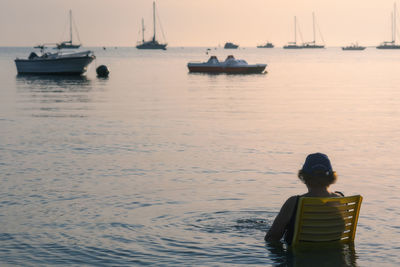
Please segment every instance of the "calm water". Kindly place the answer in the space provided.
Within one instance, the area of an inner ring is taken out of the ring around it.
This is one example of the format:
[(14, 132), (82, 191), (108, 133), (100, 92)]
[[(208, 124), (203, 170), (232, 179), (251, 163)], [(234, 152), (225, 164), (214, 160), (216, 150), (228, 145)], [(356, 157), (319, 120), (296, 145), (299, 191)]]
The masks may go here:
[[(251, 63), (268, 63), (268, 74), (243, 76), (189, 74), (186, 67), (187, 61), (208, 59), (204, 48), (172, 48), (166, 51), (138, 51), (133, 48), (94, 49), (98, 58), (85, 77), (17, 76), (13, 58), (27, 56), (31, 49), (0, 47), (0, 264), (32, 266), (55, 265), (181, 265), (215, 266), (239, 264), (305, 266), (365, 266), (398, 266), (400, 243), (400, 165), (400, 52), (369, 48), (364, 51), (342, 51), (338, 48), (310, 51), (285, 51), (280, 48), (270, 49), (247, 48), (235, 51), (211, 50), (222, 60), (230, 53)], [(306, 155), (317, 151), (328, 153), (339, 176), (338, 183), (332, 187), (348, 195), (361, 194), (364, 198), (354, 247), (342, 247), (320, 252), (295, 252), (266, 245), (263, 238), (282, 204), (289, 196), (305, 192), (305, 186), (295, 177)], [(106, 64), (111, 72), (109, 79), (98, 79), (95, 74), (95, 65)]]

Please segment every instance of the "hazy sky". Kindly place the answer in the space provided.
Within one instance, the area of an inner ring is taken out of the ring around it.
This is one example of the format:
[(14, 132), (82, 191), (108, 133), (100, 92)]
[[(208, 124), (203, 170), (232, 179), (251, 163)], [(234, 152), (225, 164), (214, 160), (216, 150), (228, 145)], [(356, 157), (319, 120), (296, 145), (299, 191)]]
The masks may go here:
[[(357, 41), (364, 45), (376, 45), (382, 41), (391, 39), (391, 17), (394, 1), (390, 0), (243, 0), (158, 0), (156, 3), (158, 12), (167, 41), (170, 46), (213, 46), (222, 45), (227, 41), (232, 41), (243, 46), (254, 46), (269, 40), (279, 47), (293, 40), (293, 17), (297, 16), (304, 41), (312, 41), (312, 12), (315, 12), (317, 22), (327, 46), (338, 46)], [(152, 33), (152, 0), (0, 0), (0, 46), (30, 46), (45, 42), (57, 42), (67, 38), (68, 9), (72, 9), (82, 43), (87, 46), (134, 46), (140, 37), (141, 19), (144, 18), (147, 30), (147, 39)], [(400, 14), (396, 20), (400, 21)]]

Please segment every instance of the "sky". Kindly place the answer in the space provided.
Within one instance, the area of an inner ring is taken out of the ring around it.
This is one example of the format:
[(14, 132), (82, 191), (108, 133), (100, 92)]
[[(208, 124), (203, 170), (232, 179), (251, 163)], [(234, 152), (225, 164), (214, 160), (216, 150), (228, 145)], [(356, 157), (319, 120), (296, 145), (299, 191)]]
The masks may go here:
[[(164, 39), (159, 26), (157, 34), (160, 40), (166, 42), (171, 46), (217, 46), (229, 41), (234, 42), (241, 46), (251, 47), (269, 41), (280, 47), (294, 39), (294, 16), (296, 16), (304, 41), (312, 41), (312, 12), (315, 13), (316, 21), (327, 46), (341, 46), (356, 42), (360, 44), (374, 46), (383, 41), (391, 41), (391, 14), (395, 2), (391, 0), (223, 0), (156, 0), (157, 11), (165, 37)], [(141, 19), (144, 19), (146, 27), (146, 40), (152, 36), (152, 0), (0, 0), (0, 46), (31, 46), (42, 43), (53, 43), (68, 39), (68, 11), (72, 10), (75, 23), (77, 27), (80, 39), (84, 46), (134, 46), (140, 39)], [(317, 42), (321, 41), (317, 31)], [(399, 13), (397, 21), (400, 22), (400, 12)], [(400, 7), (400, 0), (396, 6)]]

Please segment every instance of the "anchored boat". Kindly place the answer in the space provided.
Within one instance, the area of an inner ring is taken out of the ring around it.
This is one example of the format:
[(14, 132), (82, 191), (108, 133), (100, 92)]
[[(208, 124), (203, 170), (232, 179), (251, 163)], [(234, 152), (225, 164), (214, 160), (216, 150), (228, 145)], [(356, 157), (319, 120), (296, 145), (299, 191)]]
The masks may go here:
[(224, 49), (236, 49), (240, 46), (231, 42), (227, 42), (226, 44), (225, 42)]
[(159, 43), (156, 39), (156, 25), (155, 2), (153, 2), (153, 38), (149, 41), (145, 41), (144, 36), (145, 27), (144, 26), (144, 22), (142, 18), (142, 41), (135, 47), (138, 49), (159, 49), (166, 50), (167, 44)]
[(391, 20), (392, 28), (392, 40), (390, 41), (386, 41), (382, 42), (379, 46), (375, 47), (378, 49), (400, 49), (400, 45), (396, 44), (396, 12), (397, 8), (396, 7), (396, 3), (394, 3), (394, 9), (392, 15), (392, 22)]
[(29, 57), (25, 59), (16, 58), (15, 62), (18, 74), (46, 74), (69, 75), (81, 75), (87, 70), (87, 66), (96, 58), (92, 51), (88, 51), (69, 53), (64, 53), (60, 51), (53, 53), (43, 52), (43, 49), (41, 49), (42, 53), (40, 56), (33, 52), (29, 55)]
[[(62, 43), (57, 43), (56, 46), (57, 49), (75, 49), (80, 48), (81, 44), (74, 44), (73, 41), (73, 29), (72, 25), (73, 21), (72, 16), (72, 12), (70, 9), (69, 14), (69, 24), (70, 36), (70, 40), (61, 42)], [(77, 29), (76, 32), (77, 34)], [(78, 38), (79, 40), (79, 35)]]
[(292, 42), (288, 42), (288, 44), (282, 47), (285, 49), (300, 49), (304, 48), (302, 46), (297, 44), (297, 19), (295, 15), (294, 20), (294, 41)]
[(252, 74), (263, 73), (267, 65), (268, 64), (256, 64), (250, 65), (244, 60), (239, 59), (235, 59), (233, 55), (229, 55), (224, 62), (220, 62), (216, 56), (211, 56), (207, 62), (191, 62), (187, 64), (189, 72), (206, 73), (219, 74), (217, 73), (238, 74)]
[[(325, 48), (325, 45), (320, 45), (316, 43), (316, 39), (315, 26), (315, 16), (313, 11), (312, 15), (313, 25), (313, 41), (304, 43), (302, 47), (305, 48)], [(324, 42), (323, 39), (321, 32), (320, 31), (320, 36), (323, 42)]]
[(267, 43), (261, 45), (257, 45), (257, 48), (274, 48), (274, 46), (271, 42), (267, 42)]
[(365, 46), (361, 46), (356, 43), (354, 44), (352, 44), (348, 46), (342, 47), (342, 50), (351, 50), (349, 51), (354, 50), (364, 50), (366, 47)]

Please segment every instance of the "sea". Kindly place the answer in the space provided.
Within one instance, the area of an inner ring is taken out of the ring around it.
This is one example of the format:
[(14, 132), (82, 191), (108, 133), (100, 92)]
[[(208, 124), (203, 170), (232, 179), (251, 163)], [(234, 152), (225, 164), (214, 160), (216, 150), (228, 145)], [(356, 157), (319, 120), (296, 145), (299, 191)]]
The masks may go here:
[[(97, 57), (84, 77), (17, 75), (14, 59), (27, 57), (33, 48), (25, 47), (0, 47), (0, 266), (7, 266), (256, 266), (400, 266), (400, 50), (380, 50), (370, 47), (363, 51), (342, 51), (340, 47), (296, 50), (244, 48), (229, 51), (219, 47), (170, 47), (165, 51), (138, 50), (133, 47), (91, 47)], [(285, 245), (270, 245), (263, 238), (287, 197), (305, 193), (307, 188), (296, 176), (307, 155), (316, 152), (328, 154), (339, 180), (330, 189), (349, 195), (363, 195), (363, 200), (354, 244), (300, 252)], [(231, 54), (250, 63), (267, 63), (266, 74), (228, 75), (190, 74), (186, 64), (191, 61), (206, 61), (212, 54), (223, 60)], [(97, 78), (95, 68), (105, 64), (111, 72), (108, 78)]]

